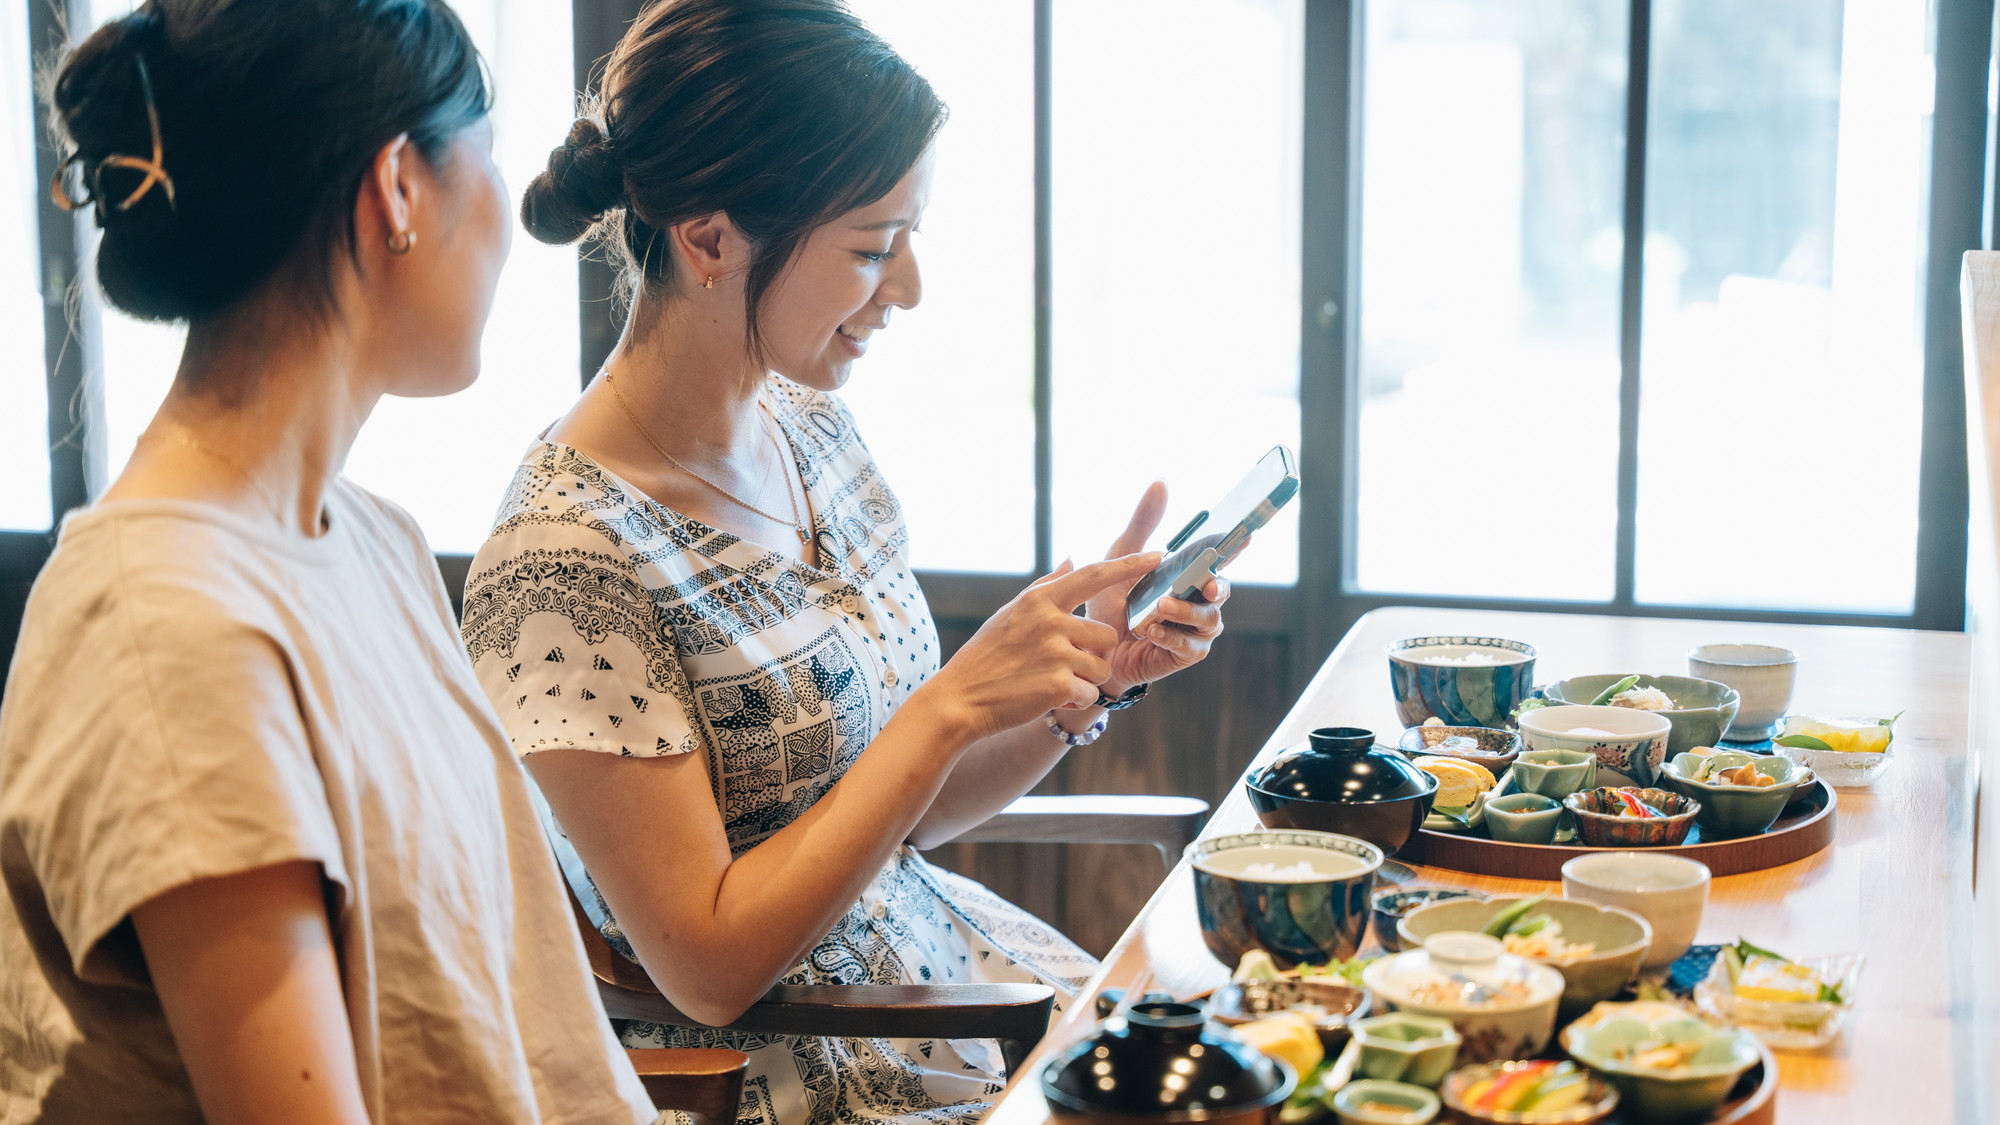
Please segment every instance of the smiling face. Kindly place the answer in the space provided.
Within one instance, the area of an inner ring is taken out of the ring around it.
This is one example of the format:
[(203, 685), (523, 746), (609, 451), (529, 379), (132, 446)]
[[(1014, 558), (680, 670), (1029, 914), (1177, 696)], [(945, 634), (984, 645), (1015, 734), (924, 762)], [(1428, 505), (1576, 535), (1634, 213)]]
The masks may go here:
[(911, 241), (929, 198), (935, 153), (927, 151), (885, 196), (815, 229), (802, 243), (785, 272), (765, 296), (758, 320), (769, 367), (793, 381), (823, 391), (836, 390), (846, 382), (854, 362), (866, 353), (872, 334), (888, 326), (892, 309), (911, 309), (921, 300), (921, 281)]

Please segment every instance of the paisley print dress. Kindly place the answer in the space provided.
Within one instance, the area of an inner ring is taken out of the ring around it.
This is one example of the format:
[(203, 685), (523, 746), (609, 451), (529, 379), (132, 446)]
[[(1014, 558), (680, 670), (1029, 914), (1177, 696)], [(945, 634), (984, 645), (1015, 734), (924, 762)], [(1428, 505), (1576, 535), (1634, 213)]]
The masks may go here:
[[(787, 825), (837, 782), (902, 702), (939, 667), (939, 640), (906, 558), (907, 534), (900, 508), (840, 401), (773, 376), (760, 393), (790, 445), (809, 494), (820, 567), (813, 567), (665, 509), (573, 448), (539, 441), (529, 448), (468, 579), (462, 629), (476, 671), (521, 755), (561, 746), (637, 757), (702, 752), (733, 854), (741, 854)], [(1060, 1008), (1096, 966), (1090, 957), (1051, 928), (969, 880), (933, 867), (906, 846), (886, 863), (860, 898), (783, 982), (836, 984), (1045, 983), (1056, 988)], [(627, 1046), (727, 1046), (751, 1055), (740, 1121), (773, 1124), (974, 1121), (1001, 1088), (999, 1052), (992, 1042), (801, 1039), (627, 1022), (617, 1029)], [(631, 947), (545, 805), (541, 807), (560, 865), (592, 920), (627, 957)]]

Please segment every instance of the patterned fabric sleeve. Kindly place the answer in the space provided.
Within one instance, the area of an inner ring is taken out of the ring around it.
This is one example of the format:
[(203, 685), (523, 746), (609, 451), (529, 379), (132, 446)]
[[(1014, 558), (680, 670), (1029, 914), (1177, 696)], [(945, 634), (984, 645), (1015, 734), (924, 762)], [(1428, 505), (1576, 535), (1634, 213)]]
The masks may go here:
[(461, 631), (479, 681), (496, 707), (519, 755), (555, 748), (573, 748), (641, 757), (687, 753), (703, 745), (692, 691), (658, 611), (615, 532), (587, 517), (555, 521), (524, 514), (501, 524), (474, 559), (466, 585)]

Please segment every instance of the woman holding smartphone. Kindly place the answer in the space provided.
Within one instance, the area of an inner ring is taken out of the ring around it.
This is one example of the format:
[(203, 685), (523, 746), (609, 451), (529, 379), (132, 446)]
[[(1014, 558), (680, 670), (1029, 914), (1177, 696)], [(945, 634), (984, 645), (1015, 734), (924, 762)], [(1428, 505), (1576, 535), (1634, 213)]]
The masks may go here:
[(462, 655), (432, 555), (407, 514), (338, 476), (347, 449), (382, 395), (449, 395), (477, 376), (480, 335), (509, 242), (506, 196), (489, 156), (488, 94), (474, 45), (443, 0), (155, 0), (99, 29), (60, 61), (52, 103), (69, 159), (54, 194), (103, 228), (96, 273), (110, 302), (145, 319), (187, 324), (186, 345), (171, 388), (119, 477), (93, 507), (70, 515), (30, 598), (0, 720), (0, 1115), (6, 1121), (274, 1123), (651, 1122), (652, 1108), (604, 1022), (521, 769)]
[[(547, 243), (594, 237), (622, 268), (632, 300), (625, 333), (597, 380), (527, 453), (468, 580), (462, 629), (477, 670), (547, 801), (559, 855), (586, 912), (679, 1009), (709, 1024), (729, 1023), (776, 982), (844, 984), (1041, 981), (1071, 995), (1094, 965), (1074, 944), (980, 886), (927, 865), (912, 849), (946, 841), (1004, 807), (1156, 680), (1200, 660), (1219, 631), (1227, 587), (1217, 579), (1200, 603), (1169, 600), (1143, 636), (1124, 628), (1124, 593), (1160, 556), (1138, 553), (1158, 521), (1164, 490), (1152, 489), (1106, 561), (1056, 570), (1005, 606), (947, 663), (907, 560), (903, 513), (835, 392), (894, 314), (918, 305), (922, 289), (911, 242), (923, 215), (944, 107), (917, 73), (834, 0), (666, 0), (645, 11), (610, 57), (598, 107), (576, 125), (522, 202), (527, 230)], [(790, 1041), (636, 1024), (621, 1029), (627, 1045), (731, 1045), (753, 1054), (742, 1117), (769, 1122), (973, 1119), (999, 1089), (997, 1049), (983, 1042)]]

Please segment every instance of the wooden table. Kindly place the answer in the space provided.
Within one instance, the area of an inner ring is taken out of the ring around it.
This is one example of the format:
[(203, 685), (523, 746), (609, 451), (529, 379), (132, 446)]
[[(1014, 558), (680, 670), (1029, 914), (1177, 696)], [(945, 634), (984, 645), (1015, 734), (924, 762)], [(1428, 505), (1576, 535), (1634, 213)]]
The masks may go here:
[[(1973, 812), (1966, 752), (1969, 648), (1964, 634), (1675, 620), (1400, 608), (1374, 611), (1355, 625), (1251, 764), (1255, 769), (1320, 725), (1357, 725), (1383, 732), (1398, 731), (1383, 648), (1399, 638), (1438, 634), (1494, 635), (1538, 646), (1537, 681), (1616, 671), (1685, 674), (1685, 651), (1700, 643), (1744, 641), (1788, 646), (1800, 655), (1794, 710), (1830, 716), (1904, 714), (1897, 727), (1896, 760), (1873, 789), (1840, 789), (1837, 839), (1832, 847), (1791, 865), (1715, 880), (1696, 941), (1715, 944), (1742, 936), (1799, 957), (1860, 951), (1867, 956), (1856, 1012), (1835, 1044), (1816, 1054), (1781, 1052), (1777, 1119), (1786, 1122), (1887, 1122), (1905, 1125), (1976, 1121), (2000, 1058), (1980, 1058), (1979, 1034), (1993, 1012), (1973, 994), (1971, 962), (2000, 952), (1979, 947), (1974, 931), (1970, 875)], [(1229, 971), (1208, 954), (1198, 932), (1185, 862), (1176, 867), (1110, 953), (1080, 1000), (1035, 1051), (986, 1121), (994, 1125), (1037, 1125), (1050, 1117), (1038, 1083), (1044, 1063), (1091, 1028), (1095, 994), (1150, 976), (1150, 987), (1188, 996), (1223, 983)], [(1560, 884), (1467, 875), (1418, 866), (1417, 880), (1503, 893), (1561, 893)], [(1254, 829), (1257, 820), (1239, 788), (1220, 804), (1204, 836)]]

